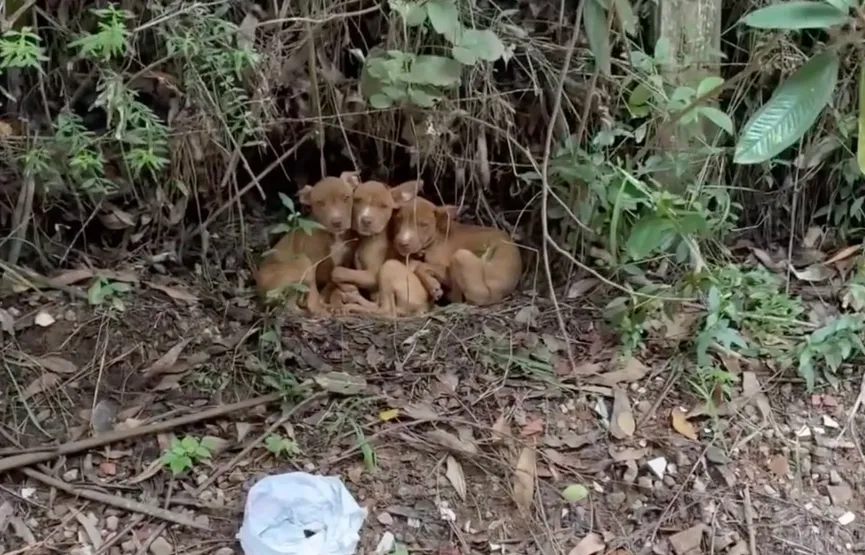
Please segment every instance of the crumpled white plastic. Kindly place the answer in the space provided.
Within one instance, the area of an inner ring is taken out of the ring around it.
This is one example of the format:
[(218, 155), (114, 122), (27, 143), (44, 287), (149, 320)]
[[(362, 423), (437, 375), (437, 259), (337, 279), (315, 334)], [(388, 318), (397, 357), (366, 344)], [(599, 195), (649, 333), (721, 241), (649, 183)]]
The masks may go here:
[(243, 523), (237, 536), (245, 555), (354, 555), (359, 539), (359, 532), (368, 511), (360, 507), (339, 478), (313, 475), (303, 472), (293, 472), (263, 478), (249, 490), (245, 507)]

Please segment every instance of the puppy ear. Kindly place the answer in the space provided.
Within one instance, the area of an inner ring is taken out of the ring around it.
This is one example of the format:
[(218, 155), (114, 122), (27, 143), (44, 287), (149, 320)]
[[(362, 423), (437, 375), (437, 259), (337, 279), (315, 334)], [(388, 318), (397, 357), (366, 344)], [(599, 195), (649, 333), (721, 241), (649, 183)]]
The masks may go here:
[(444, 205), (442, 206), (438, 206), (435, 211), (437, 223), (440, 229), (446, 230), (452, 221), (456, 220), (459, 213), (459, 207), (452, 205)]
[(350, 185), (352, 189), (355, 189), (360, 183), (359, 175), (358, 172), (353, 171), (349, 172), (342, 172), (339, 179), (341, 179)]
[(311, 205), (311, 200), (310, 196), (312, 191), (312, 186), (306, 185), (298, 191), (298, 198), (301, 204), (306, 205)]
[(418, 193), (422, 188), (423, 184), (422, 180), (415, 180), (411, 181), (408, 181), (390, 189), (393, 200), (399, 205), (403, 205), (408, 203), (416, 198)]

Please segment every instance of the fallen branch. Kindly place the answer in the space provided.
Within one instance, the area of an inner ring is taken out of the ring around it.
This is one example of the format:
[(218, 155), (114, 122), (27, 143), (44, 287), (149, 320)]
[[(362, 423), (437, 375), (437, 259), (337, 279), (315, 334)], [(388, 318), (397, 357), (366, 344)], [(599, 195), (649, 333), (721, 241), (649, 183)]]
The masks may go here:
[(72, 454), (124, 440), (151, 434), (164, 432), (180, 426), (186, 425), (221, 416), (276, 401), (281, 397), (278, 392), (228, 405), (218, 407), (169, 420), (131, 429), (116, 431), (93, 437), (66, 443), (47, 451), (40, 451), (7, 457), (0, 459), (0, 474), (10, 470), (17, 469), (52, 460), (60, 456)]
[(82, 488), (76, 488), (63, 481), (29, 468), (20, 469), (26, 476), (74, 496), (80, 497), (119, 508), (126, 511), (149, 515), (173, 523), (205, 531), (210, 531), (209, 527), (202, 525), (183, 515), (155, 506), (142, 503), (134, 500)]

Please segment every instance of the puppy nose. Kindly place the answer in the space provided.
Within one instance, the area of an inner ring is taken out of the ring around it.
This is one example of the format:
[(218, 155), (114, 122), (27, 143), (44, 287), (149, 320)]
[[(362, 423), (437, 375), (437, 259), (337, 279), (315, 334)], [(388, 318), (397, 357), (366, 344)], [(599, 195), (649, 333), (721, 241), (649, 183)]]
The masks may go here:
[(396, 242), (398, 246), (403, 247), (408, 247), (409, 245), (409, 241), (405, 238), (398, 238)]
[(339, 228), (343, 227), (343, 222), (342, 218), (335, 218), (331, 219), (331, 226), (335, 228)]
[(364, 216), (360, 218), (360, 222), (363, 226), (367, 226), (371, 225), (372, 221), (372, 219), (368, 216)]

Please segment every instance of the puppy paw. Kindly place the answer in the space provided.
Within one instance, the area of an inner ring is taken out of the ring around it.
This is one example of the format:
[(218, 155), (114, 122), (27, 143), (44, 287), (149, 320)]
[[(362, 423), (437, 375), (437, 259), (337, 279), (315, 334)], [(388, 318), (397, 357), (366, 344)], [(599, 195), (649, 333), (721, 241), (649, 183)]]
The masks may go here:
[(431, 286), (429, 292), (433, 299), (436, 301), (440, 300), (443, 296), (443, 290), (440, 283), (436, 281), (430, 284)]
[(338, 284), (347, 281), (348, 268), (342, 266), (338, 266), (332, 269), (331, 277), (332, 281)]

